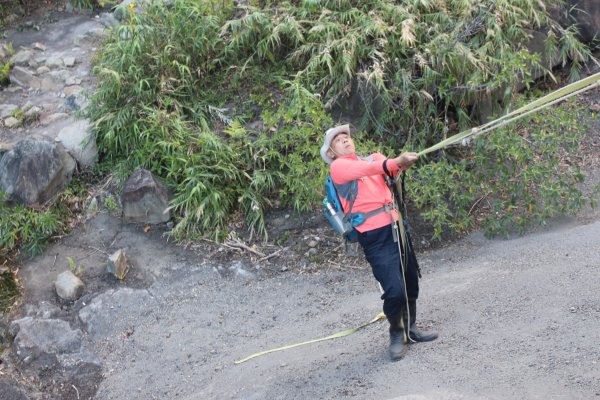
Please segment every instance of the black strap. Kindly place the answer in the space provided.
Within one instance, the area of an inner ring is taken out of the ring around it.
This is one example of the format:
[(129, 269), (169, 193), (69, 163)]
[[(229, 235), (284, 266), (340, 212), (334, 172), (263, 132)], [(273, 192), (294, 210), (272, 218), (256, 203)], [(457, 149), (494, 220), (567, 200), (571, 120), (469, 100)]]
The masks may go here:
[(386, 175), (391, 177), (392, 176), (387, 166), (388, 159), (386, 159), (385, 161), (384, 159), (383, 165), (383, 169)]

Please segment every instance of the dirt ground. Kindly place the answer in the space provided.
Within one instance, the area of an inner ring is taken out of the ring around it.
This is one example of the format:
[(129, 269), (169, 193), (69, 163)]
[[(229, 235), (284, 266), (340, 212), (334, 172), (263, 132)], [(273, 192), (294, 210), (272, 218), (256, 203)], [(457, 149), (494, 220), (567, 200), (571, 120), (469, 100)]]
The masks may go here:
[[(210, 254), (166, 244), (159, 231), (145, 233), (142, 226), (124, 225), (115, 216), (101, 214), (21, 268), (25, 302), (32, 304), (42, 301), (58, 302), (48, 281), (67, 268), (64, 257), (71, 256), (85, 269), (81, 277), (87, 286), (83, 299), (62, 308), (77, 324), (77, 311), (98, 297), (114, 305), (96, 319), (96, 330), (85, 339), (104, 364), (100, 381), (78, 382), (78, 391), (96, 399), (276, 399), (333, 398), (470, 399), (600, 399), (600, 298), (597, 291), (600, 286), (600, 222), (593, 211), (587, 218), (558, 221), (551, 229), (510, 240), (488, 240), (476, 233), (445, 248), (419, 253), (423, 274), (418, 325), (438, 330), (440, 338), (433, 343), (411, 345), (406, 359), (392, 363), (387, 356), (388, 338), (386, 321), (380, 321), (352, 335), (259, 357), (238, 365), (233, 362), (260, 351), (328, 335), (362, 324), (380, 313), (379, 289), (362, 259), (347, 259), (343, 266), (331, 263), (317, 265), (314, 269), (280, 271), (277, 256), (264, 262), (252, 262), (248, 256), (223, 264), (211, 260)], [(122, 284), (104, 273), (105, 254), (116, 248), (125, 248), (134, 266)], [(60, 398), (77, 399), (70, 382), (59, 382), (64, 389), (54, 394)], [(130, 287), (134, 300), (115, 295)]]

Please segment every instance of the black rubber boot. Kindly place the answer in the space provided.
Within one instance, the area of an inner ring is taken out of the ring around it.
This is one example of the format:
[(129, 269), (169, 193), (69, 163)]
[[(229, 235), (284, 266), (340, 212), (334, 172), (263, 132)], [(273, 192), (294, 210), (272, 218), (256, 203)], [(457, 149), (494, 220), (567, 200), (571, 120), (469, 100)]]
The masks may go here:
[(393, 318), (389, 318), (390, 326), (389, 330), (390, 334), (390, 338), (389, 355), (392, 360), (398, 360), (402, 359), (405, 355), (407, 351), (406, 341), (406, 333), (404, 327), (404, 322), (401, 314)]
[[(412, 340), (416, 342), (427, 342), (432, 341), (438, 338), (437, 332), (424, 332), (418, 329), (416, 325), (416, 302), (409, 302), (409, 308), (410, 320), (408, 325), (410, 326), (409, 333)], [(404, 315), (407, 321), (407, 316), (405, 310)]]

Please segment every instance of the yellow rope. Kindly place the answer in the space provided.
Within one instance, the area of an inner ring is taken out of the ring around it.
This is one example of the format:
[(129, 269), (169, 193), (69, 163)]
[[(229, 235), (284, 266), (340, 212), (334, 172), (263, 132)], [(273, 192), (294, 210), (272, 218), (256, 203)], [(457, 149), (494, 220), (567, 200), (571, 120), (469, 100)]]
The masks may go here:
[(337, 333), (326, 337), (311, 340), (299, 343), (288, 345), (273, 349), (264, 351), (254, 354), (242, 359), (234, 362), (236, 364), (240, 364), (249, 360), (253, 358), (275, 352), (289, 349), (305, 345), (327, 340), (339, 338), (352, 334), (363, 328), (380, 320), (386, 318), (383, 312), (381, 312), (374, 318), (368, 322), (357, 327), (343, 331)]

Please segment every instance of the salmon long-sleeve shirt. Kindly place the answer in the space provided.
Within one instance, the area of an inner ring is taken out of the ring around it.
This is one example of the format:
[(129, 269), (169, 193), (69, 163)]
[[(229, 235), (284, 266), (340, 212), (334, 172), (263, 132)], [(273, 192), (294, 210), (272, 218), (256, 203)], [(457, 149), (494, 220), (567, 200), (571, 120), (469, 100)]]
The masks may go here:
[[(357, 180), (358, 193), (352, 208), (353, 213), (361, 212), (366, 213), (380, 208), (386, 204), (392, 204), (392, 194), (383, 177), (385, 173), (383, 163), (387, 158), (378, 152), (363, 158), (353, 154), (340, 157), (334, 160), (330, 168), (330, 174), (334, 183), (339, 186), (343, 186)], [(389, 213), (383, 212), (367, 219), (363, 224), (355, 227), (359, 232), (365, 232), (391, 224), (391, 218)], [(396, 162), (390, 160), (387, 164), (388, 171), (395, 175), (400, 169)], [(344, 211), (348, 212), (350, 204), (341, 194), (340, 199)], [(394, 220), (398, 220), (397, 212), (393, 209), (392, 214)]]

